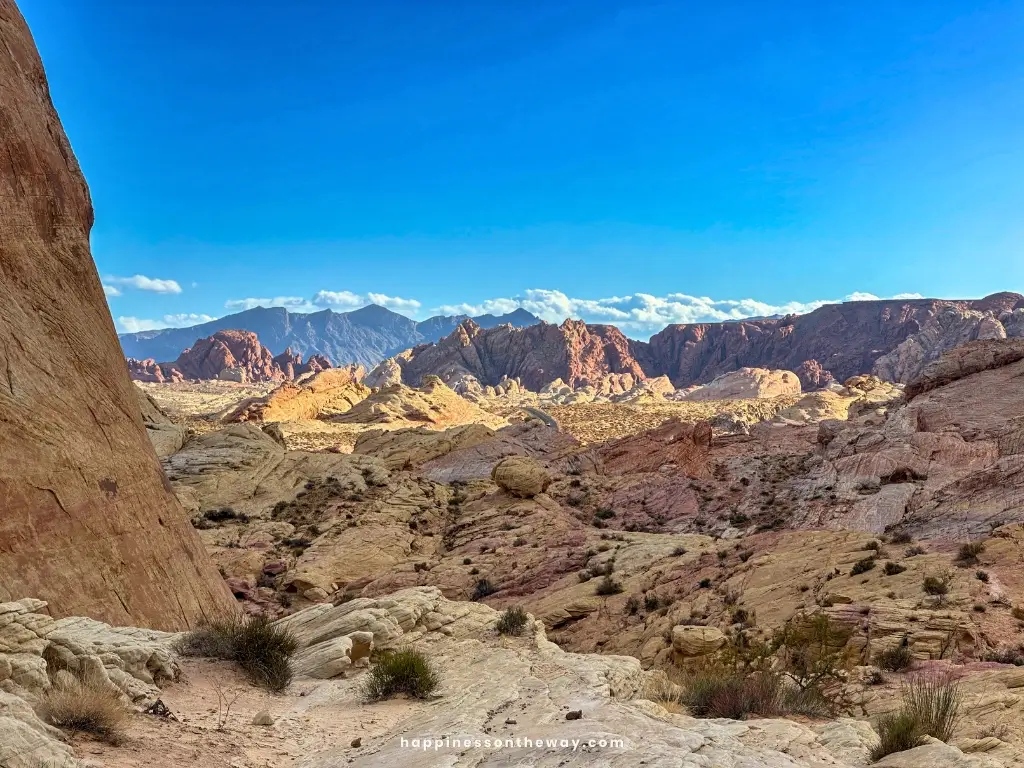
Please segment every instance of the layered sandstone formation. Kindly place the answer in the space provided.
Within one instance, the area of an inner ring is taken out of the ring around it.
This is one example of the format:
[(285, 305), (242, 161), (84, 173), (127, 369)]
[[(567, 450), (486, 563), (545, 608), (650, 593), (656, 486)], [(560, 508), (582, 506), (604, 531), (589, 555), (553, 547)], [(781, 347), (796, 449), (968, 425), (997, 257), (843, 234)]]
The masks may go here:
[(316, 373), (332, 367), (330, 361), (322, 355), (314, 355), (304, 364), (301, 355), (292, 353), (290, 347), (275, 358), (269, 348), (263, 346), (254, 332), (236, 330), (221, 330), (206, 338), (199, 339), (189, 348), (183, 351), (174, 362), (158, 363), (151, 359), (141, 360), (128, 357), (127, 362), (131, 377), (138, 381), (159, 383), (218, 379), (243, 383), (254, 382), (290, 381), (310, 373)]
[(559, 326), (544, 323), (523, 328), (507, 326), (484, 329), (471, 320), (466, 320), (449, 336), (432, 345), (425, 345), (385, 363), (391, 370), (396, 363), (402, 368), (402, 379), (406, 384), (418, 385), (425, 375), (436, 375), (446, 382), (459, 375), (471, 375), (483, 385), (495, 386), (505, 379), (516, 379), (529, 390), (537, 391), (557, 378), (574, 388), (594, 384), (608, 374), (630, 373), (636, 380), (646, 378), (643, 370), (631, 352), (631, 343), (615, 326), (589, 325), (581, 321), (567, 320)]
[(360, 365), (342, 368), (322, 370), (301, 382), (286, 382), (266, 396), (244, 402), (234, 409), (225, 419), (229, 422), (259, 421), (264, 422), (275, 422), (324, 418), (345, 412), (370, 394), (370, 390), (361, 383), (365, 372)]
[(114, 622), (177, 629), (230, 608), (230, 597), (165, 481), (140, 417), (137, 395), (126, 372), (97, 271), (89, 254), (89, 231), (94, 219), (88, 190), (50, 99), (42, 65), (24, 21), (11, 0), (0, 0), (0, 371), (0, 500), (0, 601), (32, 597), (45, 599), (52, 615), (84, 614)]
[(787, 395), (799, 395), (801, 391), (801, 384), (796, 374), (790, 371), (777, 371), (760, 368), (741, 368), (737, 370), (717, 377), (710, 382), (687, 393), (683, 399), (691, 401), (722, 400), (730, 400), (773, 397)]

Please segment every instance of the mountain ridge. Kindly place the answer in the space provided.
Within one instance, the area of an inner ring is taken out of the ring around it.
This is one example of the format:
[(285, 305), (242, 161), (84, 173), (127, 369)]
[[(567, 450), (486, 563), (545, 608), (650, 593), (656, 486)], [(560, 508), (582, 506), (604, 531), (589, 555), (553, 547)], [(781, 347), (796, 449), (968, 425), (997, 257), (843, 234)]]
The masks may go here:
[[(262, 344), (278, 355), (290, 348), (293, 352), (307, 357), (315, 354), (324, 355), (336, 365), (356, 363), (371, 367), (391, 356), (410, 348), (439, 340), (451, 334), (468, 315), (440, 315), (417, 321), (378, 305), (372, 304), (352, 311), (340, 313), (330, 309), (309, 313), (295, 313), (281, 307), (257, 307), (194, 326), (122, 334), (118, 336), (125, 356), (142, 360), (174, 360), (198, 340), (212, 336), (219, 331), (238, 330), (255, 333)], [(479, 324), (486, 329), (509, 322), (517, 327), (539, 323), (539, 319), (524, 309), (500, 316), (481, 315)]]

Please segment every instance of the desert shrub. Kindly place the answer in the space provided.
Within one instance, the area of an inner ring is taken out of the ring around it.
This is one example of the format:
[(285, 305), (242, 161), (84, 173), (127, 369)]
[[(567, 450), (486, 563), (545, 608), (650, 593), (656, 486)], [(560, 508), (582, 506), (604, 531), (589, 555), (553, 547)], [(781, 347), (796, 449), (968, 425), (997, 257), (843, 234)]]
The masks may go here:
[(983, 660), (989, 662), (993, 662), (1007, 664), (1011, 664), (1017, 666), (1024, 666), (1024, 644), (1013, 648), (1003, 648), (992, 651), (984, 655)]
[(749, 673), (722, 665), (709, 667), (691, 674), (684, 682), (684, 692), (681, 697), (694, 716), (702, 718), (718, 718), (743, 719), (752, 714), (770, 716), (782, 713), (783, 681), (779, 675), (769, 672)]
[(681, 556), (686, 554), (687, 552), (686, 548), (682, 546), (678, 546), (673, 549), (672, 556)]
[(712, 581), (708, 578), (704, 578), (698, 583), (698, 587), (702, 589), (707, 589), (712, 587)]
[(203, 513), (203, 518), (211, 522), (224, 522), (230, 520), (236, 520), (240, 522), (245, 523), (249, 521), (248, 515), (244, 513), (239, 513), (229, 506), (224, 508), (208, 510)]
[(978, 557), (984, 550), (985, 546), (984, 542), (979, 541), (977, 542), (971, 542), (963, 544), (959, 549), (954, 562), (960, 567), (967, 567), (975, 565), (980, 561)]
[(60, 729), (88, 734), (97, 739), (115, 746), (122, 744), (126, 737), (126, 731), (131, 714), (116, 691), (100, 685), (76, 681), (72, 684), (59, 684), (52, 687), (43, 695), (38, 707), (38, 714), (46, 722)]
[(374, 661), (363, 685), (363, 697), (370, 702), (385, 700), (399, 693), (415, 698), (426, 698), (435, 691), (441, 681), (429, 660), (421, 653), (412, 649), (382, 652)]
[(594, 515), (597, 519), (602, 520), (606, 520), (615, 517), (616, 515), (615, 511), (612, 508), (602, 507), (597, 510)]
[(869, 550), (875, 551), (876, 553), (881, 551), (882, 547), (880, 542), (876, 540), (872, 540), (865, 545), (865, 548)]
[(920, 730), (920, 725), (912, 713), (901, 710), (895, 713), (883, 716), (878, 721), (876, 725), (880, 740), (878, 744), (871, 750), (870, 755), (871, 761), (878, 761), (891, 754), (912, 749), (922, 745), (926, 739)]
[(657, 594), (653, 593), (646, 593), (644, 596), (644, 606), (646, 610), (651, 611), (657, 610), (661, 604), (661, 600)]
[(903, 531), (890, 534), (888, 538), (889, 543), (894, 544), (912, 544), (913, 538), (910, 533)]
[(945, 572), (940, 574), (927, 576), (923, 579), (922, 588), (926, 594), (942, 598), (946, 596), (950, 591), (953, 576), (950, 572)]
[(467, 557), (463, 559), (463, 565), (471, 565), (472, 563), (472, 559)]
[(495, 593), (497, 589), (488, 579), (484, 578), (477, 581), (471, 595), (471, 600), (478, 601)]
[(910, 547), (905, 551), (905, 557), (912, 557), (926, 554), (928, 550), (918, 545)]
[(986, 571), (982, 570), (978, 570), (975, 574), (975, 578), (984, 583), (988, 583), (990, 579), (989, 575)]
[(753, 550), (743, 550), (738, 553), (738, 556), (741, 562), (747, 562), (753, 554)]
[(623, 590), (622, 584), (613, 579), (611, 575), (605, 575), (598, 584), (595, 591), (596, 595), (607, 596), (621, 593)]
[(928, 735), (946, 743), (953, 737), (959, 718), (964, 695), (958, 683), (951, 679), (934, 679), (920, 678), (903, 686), (901, 707), (898, 711), (879, 720), (877, 726), (881, 742), (871, 751), (871, 758), (877, 761), (890, 754), (920, 746)]
[(833, 714), (849, 709), (843, 695), (843, 685), (851, 660), (847, 646), (852, 630), (831, 620), (827, 615), (819, 613), (808, 616), (799, 615), (788, 621), (777, 631), (768, 644), (768, 649), (778, 660), (777, 669), (795, 685), (800, 694), (803, 714), (812, 714), (811, 709), (822, 714)]
[(909, 646), (908, 640), (905, 636), (900, 644), (889, 649), (882, 651), (875, 655), (874, 659), (874, 663), (882, 669), (893, 672), (899, 672), (910, 668), (913, 664), (914, 660), (914, 656)]
[(639, 612), (641, 604), (640, 598), (635, 595), (631, 595), (627, 600), (625, 606), (625, 611), (630, 615), (634, 615)]
[(521, 606), (514, 606), (505, 610), (501, 615), (497, 623), (498, 634), (520, 636), (527, 625), (528, 619), (526, 611)]
[(906, 567), (896, 562), (888, 561), (883, 568), (883, 573), (888, 576), (897, 575), (906, 571)]
[(861, 559), (854, 564), (849, 575), (853, 576), (861, 574), (871, 570), (875, 567), (876, 563), (875, 558), (872, 556)]
[(244, 618), (234, 618), (205, 625), (184, 635), (176, 644), (176, 650), (184, 656), (202, 656), (219, 658), (234, 661), (243, 671), (252, 683), (276, 692), (282, 691), (292, 681), (291, 657), (298, 648), (298, 643), (290, 631), (275, 625), (267, 616), (251, 616)]

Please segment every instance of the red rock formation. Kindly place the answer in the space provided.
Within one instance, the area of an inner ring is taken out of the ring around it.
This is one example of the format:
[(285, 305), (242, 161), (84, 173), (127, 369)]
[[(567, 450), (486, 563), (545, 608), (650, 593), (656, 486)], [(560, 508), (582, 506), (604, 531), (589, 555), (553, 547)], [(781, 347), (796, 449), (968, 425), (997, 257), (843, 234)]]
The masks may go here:
[(645, 379), (644, 371), (633, 356), (630, 341), (615, 326), (589, 325), (581, 321), (567, 320), (558, 326), (545, 323), (524, 328), (505, 326), (482, 330), (473, 320), (465, 320), (454, 333), (435, 344), (416, 347), (410, 355), (396, 358), (403, 369), (403, 381), (415, 387), (427, 375), (437, 375), (447, 379), (459, 374), (472, 374), (484, 385), (496, 386), (503, 377), (521, 380), (523, 387), (535, 391), (559, 377), (571, 387), (597, 384), (603, 376), (612, 373), (629, 373), (639, 380)]
[(234, 602), (169, 488), (145, 431), (134, 386), (126, 373), (121, 352), (88, 243), (93, 214), (88, 190), (50, 99), (44, 72), (27, 26), (12, 0), (0, 1), (0, 373), (0, 602), (32, 596), (48, 601), (52, 615), (85, 615), (116, 624), (182, 629), (235, 608)]
[(802, 388), (806, 391), (820, 389), (835, 381), (834, 377), (830, 371), (824, 370), (820, 363), (816, 360), (806, 360), (793, 370), (800, 380)]
[(129, 372), (132, 378), (139, 381), (163, 383), (190, 379), (197, 380), (225, 379), (250, 382), (291, 381), (307, 373), (313, 373), (332, 368), (331, 362), (324, 355), (313, 355), (305, 365), (301, 355), (293, 354), (290, 348), (276, 357), (260, 343), (255, 333), (238, 330), (221, 330), (209, 337), (198, 340), (181, 354), (175, 362), (157, 363), (153, 359), (141, 360), (127, 358)]
[(648, 344), (633, 342), (634, 355), (643, 362), (648, 376), (667, 374), (678, 388), (708, 381), (719, 375), (744, 367), (796, 370), (800, 368), (820, 381), (828, 375), (841, 381), (855, 375), (870, 373), (875, 361), (921, 329), (923, 324), (941, 310), (950, 307), (988, 311), (1002, 311), (1024, 306), (1024, 295), (1003, 293), (975, 301), (918, 300), (860, 301), (824, 306), (808, 314), (783, 318), (709, 324), (671, 325), (653, 337)]

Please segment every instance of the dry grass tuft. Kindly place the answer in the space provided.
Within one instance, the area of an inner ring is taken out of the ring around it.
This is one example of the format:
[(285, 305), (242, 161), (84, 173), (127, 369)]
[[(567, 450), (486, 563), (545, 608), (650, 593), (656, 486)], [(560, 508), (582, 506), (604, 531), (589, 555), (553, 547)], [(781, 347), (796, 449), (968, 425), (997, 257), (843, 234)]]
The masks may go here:
[(54, 686), (44, 694), (38, 708), (38, 714), (47, 723), (63, 730), (88, 734), (100, 741), (116, 746), (123, 744), (127, 738), (127, 729), (131, 714), (119, 694), (106, 687), (77, 681), (73, 684), (65, 684)]

